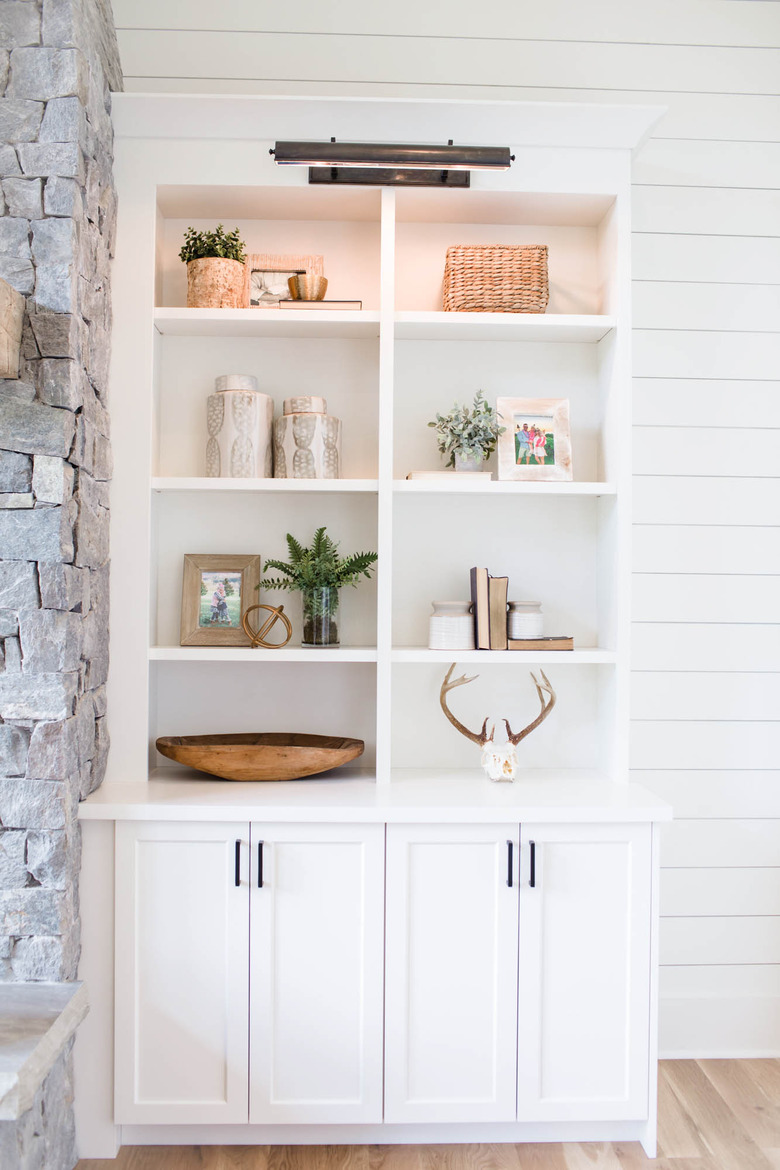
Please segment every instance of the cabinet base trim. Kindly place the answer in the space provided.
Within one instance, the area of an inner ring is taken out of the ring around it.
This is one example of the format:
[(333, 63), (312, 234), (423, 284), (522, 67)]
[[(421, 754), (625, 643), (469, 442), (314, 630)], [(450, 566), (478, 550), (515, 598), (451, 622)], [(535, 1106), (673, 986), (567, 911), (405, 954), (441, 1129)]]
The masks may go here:
[(121, 1145), (307, 1145), (408, 1144), (443, 1144), (634, 1141), (645, 1143), (648, 1137), (646, 1120), (612, 1122), (515, 1123), (332, 1125), (267, 1126), (251, 1125), (168, 1126), (164, 1125), (143, 1126), (127, 1125), (121, 1127)]

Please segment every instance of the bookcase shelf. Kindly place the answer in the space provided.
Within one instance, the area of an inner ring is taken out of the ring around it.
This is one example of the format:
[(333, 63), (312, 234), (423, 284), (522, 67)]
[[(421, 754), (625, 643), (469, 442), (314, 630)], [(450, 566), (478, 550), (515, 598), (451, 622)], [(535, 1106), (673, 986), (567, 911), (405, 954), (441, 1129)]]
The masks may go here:
[[(145, 776), (160, 763), (153, 744), (159, 735), (266, 728), (358, 735), (366, 740), (365, 764), (380, 786), (391, 782), (423, 724), (428, 766), (461, 769), (474, 767), (473, 749), (441, 716), (438, 700), (442, 674), (452, 660), (477, 668), (498, 709), (537, 703), (526, 669), (545, 669), (559, 694), (555, 711), (522, 750), (551, 777), (572, 764), (573, 743), (583, 765), (615, 779), (627, 778), (628, 539), (630, 534), (629, 183), (600, 158), (583, 163), (563, 149), (558, 167), (531, 161), (499, 177), (473, 175), (470, 191), (317, 190), (259, 164), (269, 182), (253, 185), (228, 165), (222, 183), (158, 179), (133, 231), (132, 264), (116, 287), (126, 295), (113, 357), (131, 407), (117, 422), (115, 585), (115, 606), (129, 617), (112, 636), (112, 664), (132, 685), (134, 714), (112, 731), (116, 768)], [(258, 554), (264, 560), (284, 556), (287, 532), (306, 542), (321, 524), (346, 552), (369, 549), (379, 552), (375, 576), (341, 593), (340, 648), (302, 649), (300, 599), (263, 591), (258, 600), (283, 604), (293, 624), (293, 641), (283, 649), (180, 647), (178, 641), (182, 557), (186, 553)], [(280, 413), (285, 397), (317, 394), (342, 421), (342, 479), (334, 481), (206, 478), (206, 399), (218, 375), (232, 372), (254, 374)], [(491, 402), (502, 396), (570, 399), (574, 479), (568, 482), (498, 481), (495, 456), (487, 466), (495, 478), (405, 479), (409, 471), (442, 468), (428, 420), (483, 389)], [(179, 250), (184, 226), (208, 227), (212, 221), (238, 225), (250, 252), (322, 254), (333, 298), (363, 300), (360, 313), (316, 309), (188, 309)], [(433, 599), (467, 599), (472, 565), (510, 577), (509, 596), (542, 601), (546, 631), (574, 636), (574, 651), (432, 651), (425, 644)], [(441, 285), (446, 249), (452, 242), (547, 243), (552, 298), (545, 314), (442, 312)], [(455, 703), (478, 707), (484, 697), (472, 686)], [(135, 554), (122, 563), (125, 535)]]

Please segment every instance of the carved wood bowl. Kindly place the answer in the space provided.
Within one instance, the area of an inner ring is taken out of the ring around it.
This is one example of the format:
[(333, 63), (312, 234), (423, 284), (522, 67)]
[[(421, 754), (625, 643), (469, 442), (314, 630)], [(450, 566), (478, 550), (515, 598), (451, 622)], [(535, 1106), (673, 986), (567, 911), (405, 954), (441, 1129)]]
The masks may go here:
[(181, 764), (223, 779), (242, 781), (281, 781), (297, 779), (324, 772), (342, 765), (360, 756), (364, 750), (364, 740), (297, 733), (239, 733), (231, 734), (157, 738), (156, 747), (161, 754)]

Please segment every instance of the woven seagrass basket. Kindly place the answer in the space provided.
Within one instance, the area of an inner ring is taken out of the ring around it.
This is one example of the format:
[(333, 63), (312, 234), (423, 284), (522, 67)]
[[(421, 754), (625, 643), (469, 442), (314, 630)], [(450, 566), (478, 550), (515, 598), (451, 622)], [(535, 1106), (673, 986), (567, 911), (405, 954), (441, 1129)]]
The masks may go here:
[(443, 306), (445, 311), (482, 312), (544, 313), (549, 299), (546, 245), (464, 245), (448, 247), (446, 256)]

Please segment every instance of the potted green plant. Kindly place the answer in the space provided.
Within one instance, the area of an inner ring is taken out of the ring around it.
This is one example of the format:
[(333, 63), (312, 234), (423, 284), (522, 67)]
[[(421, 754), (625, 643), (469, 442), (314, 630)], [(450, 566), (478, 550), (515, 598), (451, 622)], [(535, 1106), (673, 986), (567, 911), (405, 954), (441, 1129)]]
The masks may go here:
[(289, 532), (286, 537), (289, 554), (289, 562), (272, 559), (266, 561), (264, 571), (271, 569), (281, 573), (281, 577), (264, 577), (259, 587), (271, 590), (300, 591), (302, 595), (303, 617), (303, 631), (302, 646), (339, 646), (338, 620), (339, 588), (347, 585), (356, 586), (362, 577), (370, 578), (372, 565), (377, 561), (377, 554), (372, 552), (358, 552), (342, 559), (338, 553), (338, 545), (328, 536), (324, 526), (317, 529), (310, 547), (305, 549)]
[(197, 231), (191, 227), (186, 230), (183, 245), (179, 254), (181, 260), (187, 264), (187, 277), (188, 283), (187, 308), (242, 308), (245, 302), (245, 267), (246, 249), (237, 229), (227, 233), (220, 223), (214, 231)]
[(435, 420), (429, 422), (428, 426), (436, 430), (439, 454), (448, 455), (446, 466), (454, 466), (456, 471), (479, 471), (490, 454), (495, 451), (498, 438), (507, 428), (499, 425), (499, 417), (494, 407), (490, 406), (481, 390), (476, 393), (472, 407), (455, 404), (446, 415), (436, 414)]

